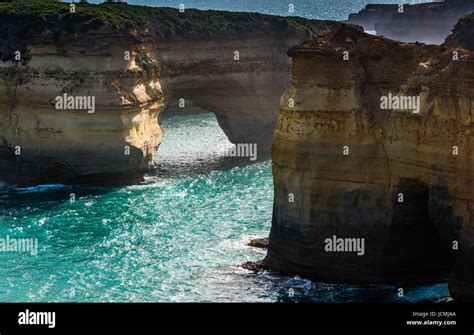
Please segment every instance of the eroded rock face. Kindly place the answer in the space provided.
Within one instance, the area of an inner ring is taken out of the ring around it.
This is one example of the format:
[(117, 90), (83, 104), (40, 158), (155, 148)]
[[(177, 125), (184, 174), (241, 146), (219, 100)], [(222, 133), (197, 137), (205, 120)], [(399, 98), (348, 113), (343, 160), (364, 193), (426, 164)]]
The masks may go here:
[[(29, 45), (28, 58), (24, 63), (0, 62), (0, 179), (10, 184), (25, 185), (44, 183), (76, 183), (87, 182), (105, 184), (137, 182), (142, 178), (142, 173), (156, 167), (156, 153), (162, 138), (162, 131), (157, 120), (163, 103), (158, 73), (146, 68), (156, 63), (146, 57), (146, 50), (134, 41), (120, 38), (116, 31), (106, 28), (71, 40), (66, 37), (62, 40), (51, 43), (46, 42)], [(92, 111), (77, 105), (57, 108), (56, 97), (64, 97), (64, 93), (68, 97), (87, 97), (96, 101)], [(95, 38), (95, 50), (89, 50), (87, 40)], [(124, 59), (124, 50), (130, 50), (130, 59)]]
[[(178, 39), (158, 44), (156, 49), (152, 49), (152, 55), (158, 59), (162, 68), (162, 77), (161, 82), (167, 105), (178, 107), (181, 98), (199, 107), (214, 113), (221, 127), (232, 143), (256, 143), (260, 152), (269, 152), (276, 120), (281, 93), (285, 91), (291, 81), (291, 60), (285, 55), (288, 48), (302, 41), (302, 36), (284, 38), (275, 34), (253, 34), (245, 36), (219, 36), (196, 43)], [(238, 60), (233, 58), (238, 51)]]
[[(473, 299), (474, 241), (474, 141), (474, 54), (458, 48), (459, 60), (453, 60), (453, 51), (450, 47), (400, 43), (343, 27), (333, 32), (304, 43), (288, 51), (294, 62), (292, 85), (283, 96), (272, 149), (275, 201), (269, 248), (265, 263), (275, 269), (325, 280), (349, 282), (423, 282), (445, 278), (451, 273), (450, 289), (456, 299)], [(381, 109), (381, 97), (390, 94), (420, 98), (420, 110)], [(330, 251), (327, 239), (339, 238), (364, 239), (363, 255), (348, 251)], [(294, 98), (294, 107), (288, 104)]]
[(419, 42), (437, 44), (441, 44), (450, 33), (454, 26), (460, 18), (474, 11), (474, 1), (458, 0), (448, 0), (443, 2), (439, 1), (435, 2), (412, 5), (405, 4), (402, 9), (396, 4), (372, 4), (368, 5), (357, 14), (350, 14), (348, 22), (362, 26), (367, 30), (376, 31), (378, 35), (397, 40), (407, 42)]
[[(166, 105), (176, 107), (181, 99), (215, 113), (221, 126), (233, 143), (256, 143), (261, 151), (269, 150), (280, 97), (291, 79), (290, 60), (286, 55), (287, 49), (332, 24), (296, 18), (279, 18), (265, 15), (187, 10), (185, 17), (176, 10), (123, 5), (77, 5), (77, 15), (70, 13), (68, 4), (54, 4), (58, 8), (39, 16), (35, 11), (46, 10), (39, 5), (20, 5), (10, 8), (4, 3), (0, 9), (0, 27), (5, 33), (1, 41), (0, 64), (0, 181), (20, 186), (42, 183), (89, 183), (110, 184), (135, 183), (157, 166), (157, 150), (164, 134), (160, 126), (160, 115)], [(85, 96), (95, 98), (94, 114), (84, 110), (57, 110), (55, 98), (64, 94), (74, 97)], [(112, 23), (103, 21), (102, 16), (88, 13), (92, 9), (112, 15)], [(141, 22), (124, 28), (130, 19)], [(16, 51), (20, 52), (20, 59), (15, 59)]]

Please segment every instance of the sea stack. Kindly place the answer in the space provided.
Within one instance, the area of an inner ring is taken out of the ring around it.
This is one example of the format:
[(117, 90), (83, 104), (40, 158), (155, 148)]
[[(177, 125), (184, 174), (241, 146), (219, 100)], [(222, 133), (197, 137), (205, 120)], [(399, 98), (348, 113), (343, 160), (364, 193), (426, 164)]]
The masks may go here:
[[(450, 290), (457, 300), (474, 300), (474, 164), (474, 54), (462, 48), (403, 43), (363, 33), (360, 29), (344, 26), (290, 49), (288, 54), (293, 60), (292, 84), (282, 97), (272, 150), (275, 196), (273, 217), (266, 265), (281, 271), (300, 274), (317, 279), (350, 283), (408, 283), (436, 281), (450, 276)], [(326, 251), (325, 241), (334, 237), (356, 241), (364, 240), (364, 253)], [(420, 111), (394, 106), (390, 109), (381, 108), (382, 98), (390, 94), (403, 98), (420, 98)]]

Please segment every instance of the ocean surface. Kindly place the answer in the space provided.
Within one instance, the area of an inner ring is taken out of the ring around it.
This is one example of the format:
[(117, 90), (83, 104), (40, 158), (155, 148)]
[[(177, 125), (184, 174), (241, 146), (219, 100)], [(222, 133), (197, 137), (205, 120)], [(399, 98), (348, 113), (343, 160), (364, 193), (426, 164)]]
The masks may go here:
[[(245, 12), (257, 12), (266, 14), (287, 16), (285, 15), (298, 16), (315, 19), (342, 20), (347, 20), (349, 13), (355, 13), (364, 8), (367, 4), (382, 3), (388, 4), (393, 3), (415, 4), (425, 2), (434, 2), (429, 0), (126, 0), (127, 3), (131, 4), (151, 6), (158, 6), (179, 8), (179, 4), (184, 4), (186, 8), (195, 8), (207, 10), (211, 9), (218, 10), (238, 11)], [(290, 4), (294, 5), (294, 12), (290, 14), (289, 9)], [(102, 3), (102, 0), (93, 0), (89, 3)]]
[[(263, 259), (266, 251), (246, 246), (250, 239), (268, 236), (271, 222), (273, 191), (270, 158), (261, 156), (256, 162), (225, 157), (226, 149), (231, 146), (212, 113), (195, 115), (172, 115), (164, 118), (165, 138), (159, 150), (161, 166), (157, 176), (149, 176), (144, 184), (125, 187), (78, 187), (59, 185), (42, 185), (37, 187), (5, 190), (0, 188), (0, 238), (30, 237), (38, 239), (38, 256), (27, 253), (0, 252), (0, 301), (153, 301), (166, 302), (281, 301), (285, 302), (418, 301), (447, 296), (448, 292), (446, 283), (405, 289), (405, 297), (397, 297), (397, 287), (376, 285), (356, 286), (314, 282), (295, 276), (280, 276), (274, 273), (255, 274), (240, 267), (244, 261)], [(349, 13), (357, 11), (373, 1), (277, 0), (191, 0), (129, 1), (134, 4), (177, 7), (182, 2), (189, 8), (219, 9), (287, 15), (289, 2), (295, 5), (295, 15), (312, 18), (345, 20)], [(71, 203), (71, 194), (75, 194), (75, 201)], [(379, 0), (386, 3), (397, 1)]]
[[(27, 253), (0, 252), (0, 301), (206, 301), (305, 301), (328, 302), (365, 301), (415, 301), (447, 295), (447, 284), (442, 284), (406, 289), (406, 298), (398, 298), (395, 286), (352, 286), (313, 282), (296, 276), (281, 277), (273, 273), (255, 274), (239, 266), (245, 261), (262, 259), (266, 251), (246, 246), (249, 239), (269, 236), (273, 195), (271, 161), (264, 157), (252, 163), (248, 160), (225, 157), (225, 148), (231, 146), (212, 113), (193, 115), (164, 117), (165, 139), (159, 150), (159, 156), (163, 163), (157, 176), (148, 177), (144, 184), (126, 187), (77, 187), (58, 185), (49, 185), (0, 191), (0, 237), (29, 237), (38, 239), (38, 256)], [(71, 193), (76, 195), (75, 201), (71, 203)]]

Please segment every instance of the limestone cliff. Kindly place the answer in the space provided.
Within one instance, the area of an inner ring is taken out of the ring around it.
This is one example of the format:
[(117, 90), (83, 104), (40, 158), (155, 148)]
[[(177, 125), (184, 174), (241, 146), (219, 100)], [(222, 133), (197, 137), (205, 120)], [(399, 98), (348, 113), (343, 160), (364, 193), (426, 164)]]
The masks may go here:
[[(450, 290), (456, 298), (473, 300), (474, 258), (474, 132), (474, 54), (464, 49), (401, 43), (344, 27), (290, 49), (289, 54), (293, 59), (293, 77), (291, 86), (283, 96), (272, 149), (275, 201), (268, 254), (265, 261), (270, 267), (287, 272), (297, 273), (320, 279), (348, 282), (422, 282), (446, 278), (451, 271)], [(382, 109), (381, 98), (390, 94), (400, 97), (420, 97), (420, 110), (394, 108)], [(330, 251), (326, 243), (334, 237), (347, 239), (364, 239), (365, 247), (362, 256), (351, 250)], [(458, 57), (453, 58), (453, 51), (457, 51)]]
[(474, 0), (450, 0), (442, 2), (441, 1), (411, 5), (405, 4), (402, 9), (396, 4), (372, 4), (368, 5), (360, 12), (349, 16), (349, 23), (360, 25), (366, 30), (376, 31), (377, 35), (384, 36), (388, 38), (406, 42), (419, 42), (437, 44), (442, 44), (460, 18), (474, 11)]
[[(157, 164), (156, 154), (163, 133), (159, 123), (161, 110), (166, 105), (177, 105), (182, 98), (215, 113), (220, 124), (231, 141), (238, 143), (257, 143), (263, 151), (270, 146), (280, 96), (290, 82), (290, 61), (286, 55), (286, 49), (332, 24), (296, 18), (282, 18), (256, 14), (187, 10), (183, 13), (171, 8), (154, 8), (124, 5), (101, 5), (53, 3), (45, 4), (23, 4), (1, 3), (0, 8), (0, 152), (0, 180), (19, 185), (56, 182), (113, 184), (135, 182), (141, 179), (144, 172), (152, 170)], [(95, 97), (94, 113), (78, 109), (58, 110), (54, 100), (65, 94), (71, 97)]]

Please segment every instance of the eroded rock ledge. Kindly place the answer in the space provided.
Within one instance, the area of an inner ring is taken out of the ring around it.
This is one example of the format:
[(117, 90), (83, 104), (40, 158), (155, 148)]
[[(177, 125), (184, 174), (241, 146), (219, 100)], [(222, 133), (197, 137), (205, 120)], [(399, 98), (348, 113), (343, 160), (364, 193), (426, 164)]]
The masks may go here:
[[(324, 280), (367, 283), (382, 282), (425, 282), (450, 277), (450, 290), (455, 298), (473, 300), (474, 264), (474, 141), (474, 54), (462, 48), (401, 43), (366, 34), (347, 26), (290, 49), (289, 55), (294, 59), (292, 85), (283, 96), (272, 149), (275, 200), (268, 254), (264, 262), (271, 268)], [(380, 110), (380, 98), (390, 93), (402, 96), (419, 96), (421, 101), (420, 113), (404, 110)], [(365, 253), (360, 256), (355, 252), (327, 252), (326, 239), (335, 237), (342, 238), (365, 238)], [(459, 59), (453, 61), (453, 51), (457, 51)], [(294, 98), (294, 107), (287, 102)], [(345, 50), (350, 60), (344, 60)], [(453, 248), (457, 241), (459, 248)]]
[[(219, 124), (233, 143), (257, 143), (260, 150), (269, 150), (281, 94), (288, 87), (291, 77), (290, 60), (285, 53), (288, 48), (310, 37), (333, 23), (297, 18), (284, 18), (256, 14), (190, 10), (180, 14), (177, 9), (119, 5), (100, 5), (76, 4), (75, 13), (70, 13), (70, 4), (60, 3), (40, 4), (21, 4), (1, 3), (0, 8), (0, 98), (0, 181), (21, 186), (42, 183), (92, 183), (107, 184), (130, 183), (139, 181), (144, 173), (155, 168), (157, 164), (156, 153), (163, 133), (159, 123), (161, 111), (167, 105), (177, 106), (181, 98), (216, 114)], [(95, 96), (95, 113), (91, 114), (84, 110), (57, 110), (53, 99), (65, 93), (71, 96)], [(14, 59), (18, 50), (20, 58)]]

